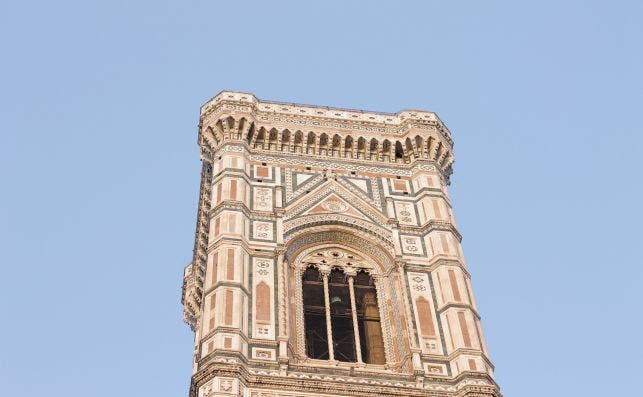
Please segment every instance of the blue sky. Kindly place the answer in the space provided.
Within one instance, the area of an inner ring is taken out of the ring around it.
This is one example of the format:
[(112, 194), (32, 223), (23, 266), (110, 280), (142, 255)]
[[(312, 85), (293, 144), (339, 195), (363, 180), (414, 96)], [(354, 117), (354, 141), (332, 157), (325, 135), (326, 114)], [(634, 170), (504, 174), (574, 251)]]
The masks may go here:
[(641, 251), (643, 146), (641, 112), (643, 105), (643, 3), (634, 1), (444, 2), (224, 2), (187, 1), (21, 2), (0, 3), (0, 242), (0, 314), (0, 396), (186, 396), (191, 368), (192, 334), (181, 319), (180, 288), (182, 268), (191, 258), (199, 176), (199, 158), (196, 140), (199, 105), (223, 89), (249, 91), (264, 99), (394, 112), (407, 107), (436, 111), (454, 133), (456, 161), (451, 193), (497, 379), (505, 396), (598, 396), (631, 394), (642, 369)]

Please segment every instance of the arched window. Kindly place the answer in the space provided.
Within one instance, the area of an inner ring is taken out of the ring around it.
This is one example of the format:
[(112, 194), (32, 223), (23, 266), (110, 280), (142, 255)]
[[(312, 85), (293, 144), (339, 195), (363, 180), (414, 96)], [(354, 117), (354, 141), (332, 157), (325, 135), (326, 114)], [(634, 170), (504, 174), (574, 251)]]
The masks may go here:
[(334, 354), (336, 359), (340, 361), (353, 362), (357, 362), (356, 344), (352, 314), (352, 307), (348, 282), (348, 278), (342, 270), (336, 268), (331, 271), (329, 278), (329, 290), (330, 310), (332, 330)]
[(309, 358), (373, 364), (385, 364), (386, 360), (376, 290), (373, 278), (366, 271), (352, 265), (364, 261), (352, 254), (334, 249), (313, 253), (307, 258), (312, 260), (305, 262), (308, 266), (302, 275), (302, 290), (305, 333), (306, 353)]
[(355, 286), (356, 299), (361, 310), (358, 314), (360, 326), (361, 339), (365, 340), (362, 344), (362, 354), (364, 362), (375, 364), (385, 364), (385, 356), (381, 325), (376, 291), (373, 278), (364, 271), (359, 271), (356, 276), (354, 284)]
[(303, 300), (306, 335), (306, 352), (308, 357), (316, 359), (322, 359), (329, 360), (329, 355), (327, 329), (325, 309), (324, 291), (320, 272), (314, 267), (307, 268), (302, 277)]

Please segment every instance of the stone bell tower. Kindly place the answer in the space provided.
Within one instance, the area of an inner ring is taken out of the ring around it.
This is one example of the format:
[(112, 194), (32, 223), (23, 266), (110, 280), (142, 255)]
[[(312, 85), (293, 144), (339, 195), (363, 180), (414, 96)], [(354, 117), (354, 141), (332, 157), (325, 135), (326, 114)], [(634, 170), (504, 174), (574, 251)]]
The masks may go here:
[(433, 112), (410, 110), (392, 114), (263, 101), (248, 93), (221, 92), (201, 107), (198, 141), (201, 151), (202, 169), (193, 260), (185, 269), (182, 298), (185, 320), (196, 334), (190, 397), (417, 396), (500, 396), (486, 348), (471, 285), (447, 191), (453, 158), (451, 134)]

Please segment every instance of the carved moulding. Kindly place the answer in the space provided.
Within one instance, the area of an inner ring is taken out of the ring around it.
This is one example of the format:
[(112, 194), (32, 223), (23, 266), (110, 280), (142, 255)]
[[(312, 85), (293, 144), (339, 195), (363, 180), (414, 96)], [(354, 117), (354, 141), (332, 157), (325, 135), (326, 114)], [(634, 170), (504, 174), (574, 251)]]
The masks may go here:
[(376, 373), (369, 374), (361, 373), (356, 376), (347, 371), (321, 372), (315, 373), (295, 371), (284, 373), (277, 369), (267, 367), (257, 368), (249, 367), (232, 359), (220, 358), (210, 362), (192, 378), (190, 397), (199, 397), (199, 390), (204, 391), (217, 378), (238, 379), (244, 389), (248, 390), (251, 396), (272, 397), (339, 396), (368, 397), (372, 396), (395, 397), (409, 396), (419, 397), (501, 397), (498, 387), (490, 377), (484, 374), (467, 374), (466, 378), (459, 377), (453, 380), (441, 379), (427, 379), (419, 383), (411, 376)]
[(337, 224), (329, 225), (303, 229), (291, 230), (291, 234), (286, 235), (287, 241), (285, 258), (291, 266), (289, 285), (293, 286), (292, 293), (294, 302), (290, 318), (295, 320), (291, 327), (291, 351), (295, 362), (305, 363), (310, 360), (306, 357), (304, 335), (297, 330), (304, 330), (302, 285), (301, 280), (302, 273), (309, 264), (304, 260), (313, 252), (330, 249), (352, 253), (351, 256), (365, 258), (361, 263), (368, 263), (370, 266), (358, 266), (371, 274), (375, 282), (386, 356), (386, 366), (381, 369), (401, 371), (400, 363), (407, 350), (401, 326), (402, 322), (400, 310), (401, 304), (395, 290), (400, 289), (401, 285), (394, 285), (398, 280), (389, 276), (394, 268), (393, 249), (392, 244), (355, 228)]
[(318, 169), (335, 169), (344, 172), (354, 171), (360, 175), (369, 174), (377, 174), (396, 175), (409, 177), (419, 171), (430, 172), (438, 172), (444, 184), (449, 184), (449, 176), (453, 173), (450, 165), (448, 170), (443, 171), (434, 161), (418, 157), (412, 164), (399, 163), (367, 162), (363, 159), (331, 157), (314, 154), (281, 151), (257, 148), (251, 148), (246, 140), (240, 141), (226, 141), (218, 147), (207, 148), (207, 152), (212, 153), (209, 158), (211, 160), (220, 156), (226, 152), (243, 152), (251, 162), (266, 162), (279, 166), (296, 168), (311, 167)]
[(365, 221), (349, 216), (338, 214), (321, 214), (317, 215), (308, 215), (289, 220), (284, 222), (284, 241), (286, 244), (294, 238), (304, 232), (311, 231), (313, 228), (318, 231), (335, 230), (343, 230), (349, 234), (354, 234), (368, 240), (375, 240), (382, 244), (386, 248), (388, 252), (393, 252), (394, 248), (393, 239), (389, 231), (373, 223)]
[(320, 128), (358, 130), (370, 131), (379, 134), (402, 135), (404, 131), (410, 128), (436, 128), (451, 142), (451, 135), (449, 130), (434, 112), (422, 110), (402, 110), (396, 113), (367, 111), (270, 101), (262, 100), (249, 93), (226, 91), (222, 91), (201, 106), (201, 120), (217, 120), (225, 115), (241, 114), (253, 120), (262, 120), (272, 124), (281, 123), (290, 126), (298, 125)]
[[(326, 197), (333, 193), (340, 197), (372, 221), (375, 222), (379, 221), (386, 222), (386, 218), (380, 211), (373, 208), (373, 203), (368, 200), (362, 200), (359, 196), (349, 191), (344, 185), (332, 180), (329, 180), (318, 187), (312, 192), (304, 197), (302, 195), (287, 206), (288, 214), (287, 219), (296, 218), (300, 214), (306, 210), (316, 205)], [(347, 208), (337, 208), (335, 209), (328, 209), (330, 213), (343, 213)]]
[(328, 219), (329, 223), (325, 225), (315, 226), (307, 228), (292, 228), (287, 232), (284, 233), (284, 241), (287, 242), (285, 256), (290, 263), (294, 264), (293, 260), (299, 255), (301, 250), (313, 246), (318, 246), (322, 244), (335, 243), (340, 243), (351, 248), (356, 249), (361, 252), (365, 247), (372, 247), (373, 249), (369, 251), (368, 256), (372, 257), (380, 267), (381, 274), (387, 273), (394, 266), (392, 236), (387, 239), (381, 238), (374, 234), (363, 231), (353, 226), (346, 224), (342, 224), (336, 214), (331, 214)]

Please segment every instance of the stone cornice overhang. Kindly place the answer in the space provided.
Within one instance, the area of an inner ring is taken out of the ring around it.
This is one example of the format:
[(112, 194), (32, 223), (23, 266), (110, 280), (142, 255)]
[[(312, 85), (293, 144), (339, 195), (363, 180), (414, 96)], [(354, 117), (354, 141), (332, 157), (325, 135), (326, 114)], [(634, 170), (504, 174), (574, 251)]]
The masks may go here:
[(415, 159), (428, 159), (435, 162), (447, 182), (452, 171), (451, 166), (454, 160), (451, 134), (442, 121), (432, 112), (409, 110), (394, 114), (356, 111), (291, 104), (279, 104), (258, 100), (251, 94), (224, 91), (206, 103), (201, 109), (198, 142), (205, 157), (217, 150), (222, 145), (228, 142), (246, 142), (254, 149), (299, 152), (306, 155), (360, 159), (362, 163), (410, 163)]
[(213, 292), (217, 291), (219, 289), (225, 289), (231, 287), (236, 288), (243, 292), (247, 296), (251, 295), (250, 291), (240, 282), (234, 281), (229, 281), (226, 280), (222, 281), (218, 281), (215, 285), (208, 288), (204, 290), (204, 296), (206, 296)]
[(481, 320), (481, 317), (479, 313), (472, 305), (465, 303), (456, 303), (450, 302), (445, 304), (438, 309), (436, 309), (436, 314), (440, 315), (441, 314), (448, 311), (450, 309), (467, 309), (471, 311), (471, 312), (477, 320)]
[(203, 366), (192, 378), (190, 397), (196, 397), (199, 387), (215, 377), (239, 378), (246, 387), (262, 389), (350, 396), (370, 396), (397, 397), (404, 396), (421, 397), (488, 396), (501, 397), (498, 387), (489, 374), (476, 372), (464, 372), (453, 379), (434, 377), (425, 377), (419, 385), (416, 378), (410, 375), (360, 372), (360, 378), (354, 377), (350, 369), (338, 370), (333, 375), (324, 369), (315, 372), (294, 370), (285, 372), (269, 366), (257, 370), (247, 366), (247, 360), (243, 359), (241, 363), (231, 357), (227, 359), (222, 357), (216, 360), (202, 360)]
[(410, 260), (401, 260), (401, 256), (397, 262), (402, 264), (407, 271), (425, 273), (432, 272), (441, 266), (455, 266), (460, 268), (467, 277), (472, 277), (463, 261), (459, 258), (449, 257), (440, 254), (429, 260), (428, 264), (424, 263), (417, 263)]
[(482, 358), (487, 366), (493, 370), (495, 367), (491, 362), (489, 358), (485, 353), (481, 351), (476, 349), (466, 348), (460, 348), (453, 350), (448, 356), (439, 355), (435, 354), (421, 353), (421, 358), (426, 361), (433, 362), (447, 363), (461, 355), (465, 355), (476, 356)]
[(207, 253), (210, 254), (221, 246), (233, 244), (242, 248), (250, 255), (254, 257), (259, 257), (269, 259), (274, 258), (276, 254), (272, 251), (279, 248), (279, 244), (274, 243), (270, 246), (267, 244), (250, 244), (240, 239), (223, 236), (215, 240), (208, 246)]
[[(284, 238), (286, 242), (290, 241), (293, 235), (297, 235), (301, 232), (317, 227), (330, 226), (332, 225), (343, 226), (356, 232), (360, 232), (382, 242), (389, 249), (393, 250), (394, 245), (386, 230), (371, 222), (363, 221), (359, 219), (346, 216), (330, 220), (323, 219), (326, 214), (312, 215), (305, 216), (309, 221), (304, 224), (292, 227), (285, 230)], [(288, 222), (284, 222), (286, 228)]]
[(398, 227), (401, 233), (407, 233), (415, 235), (423, 236), (433, 231), (437, 231), (439, 230), (452, 232), (456, 238), (460, 241), (462, 240), (462, 236), (451, 222), (432, 219), (428, 222), (423, 224), (422, 226), (404, 225), (400, 224)]
[[(231, 141), (222, 144), (210, 155), (204, 153), (204, 158), (211, 161), (219, 156), (226, 151), (226, 146), (243, 146), (250, 160), (258, 162), (265, 161), (270, 161), (272, 165), (301, 166), (311, 166), (320, 169), (326, 169), (329, 162), (336, 164), (340, 164), (345, 171), (357, 171), (368, 174), (379, 175), (403, 176), (410, 177), (420, 170), (440, 170), (435, 161), (423, 158), (416, 158), (409, 163), (384, 162), (357, 158), (339, 157), (326, 155), (292, 152), (287, 152), (278, 150), (255, 148), (251, 148), (246, 142), (240, 141)], [(445, 175), (445, 181), (448, 181), (448, 176)]]
[[(200, 121), (209, 117), (216, 118), (221, 115), (240, 111), (254, 115), (256, 119), (271, 122), (281, 125), (296, 124), (296, 120), (306, 120), (319, 125), (330, 124), (332, 129), (338, 129), (350, 131), (358, 131), (366, 127), (375, 132), (382, 138), (400, 138), (406, 136), (404, 132), (416, 125), (426, 125), (435, 126), (445, 140), (452, 146), (453, 144), (450, 131), (438, 116), (434, 112), (421, 110), (409, 109), (402, 110), (396, 113), (380, 112), (302, 104), (263, 100), (257, 98), (251, 93), (228, 91), (223, 90), (201, 106), (200, 113)], [(287, 121), (282, 120), (285, 116)]]
[[(267, 220), (274, 221), (279, 218), (275, 211), (258, 211), (256, 210), (252, 211), (244, 202), (237, 200), (227, 200), (219, 203), (210, 209), (206, 215), (208, 219), (212, 219), (224, 211), (229, 210), (241, 212), (249, 219), (256, 220)], [(273, 186), (265, 186), (269, 188)]]

